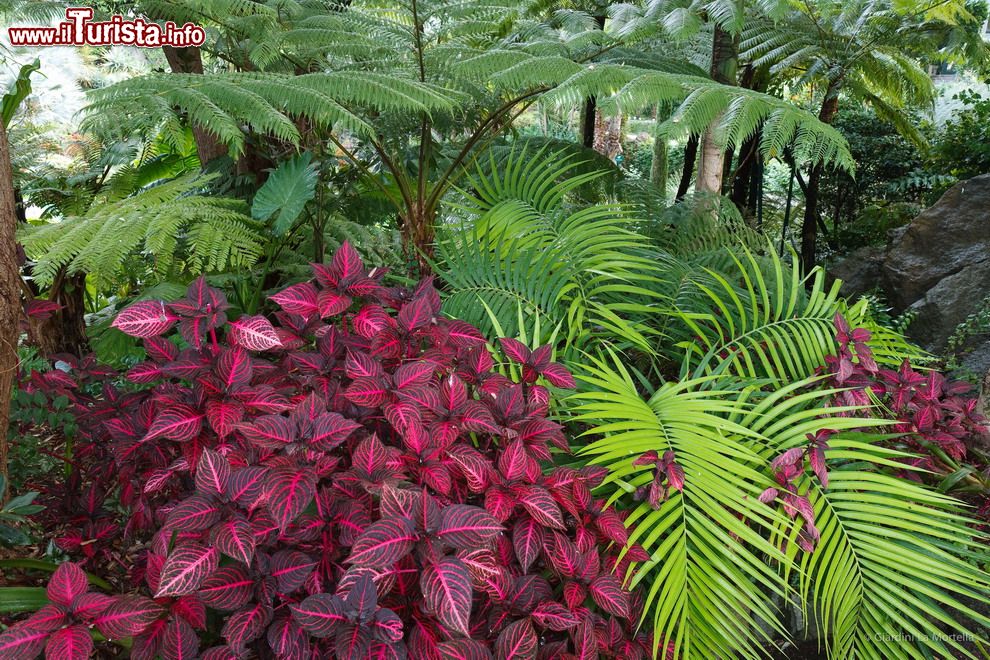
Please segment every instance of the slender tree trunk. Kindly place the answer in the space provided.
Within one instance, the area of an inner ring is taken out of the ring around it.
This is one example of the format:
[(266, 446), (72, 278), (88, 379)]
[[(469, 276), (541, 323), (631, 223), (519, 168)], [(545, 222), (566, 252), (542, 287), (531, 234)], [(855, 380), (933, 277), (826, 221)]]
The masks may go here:
[[(164, 54), (173, 73), (180, 73), (203, 74), (204, 70), (201, 52), (198, 47), (187, 47), (177, 48), (170, 46), (163, 46)], [(193, 124), (191, 127), (201, 165), (205, 166), (208, 162), (216, 158), (227, 154), (227, 147), (221, 143), (217, 137), (199, 125)]]
[[(701, 152), (696, 190), (721, 194), (724, 171), (725, 146), (718, 143), (713, 128), (708, 128), (702, 137)], [(711, 75), (715, 81), (728, 85), (737, 85), (737, 58), (738, 38), (716, 26), (713, 33)]]
[(680, 202), (685, 197), (690, 186), (695, 165), (699, 143), (699, 139), (697, 135), (691, 135), (685, 147), (683, 166), (675, 201)]
[[(595, 139), (595, 127), (597, 115), (597, 100), (595, 96), (590, 96), (586, 99), (583, 111), (581, 124), (582, 142), (583, 146), (590, 149), (594, 147)], [(603, 29), (607, 17), (603, 15), (599, 15), (594, 17), (599, 29)]]
[(660, 134), (660, 128), (670, 115), (658, 105), (656, 109), (654, 139), (650, 176), (650, 180), (658, 189), (663, 203), (666, 204), (666, 193), (667, 181), (669, 174), (667, 144), (666, 136)]
[[(6, 478), (8, 474), (8, 445), (7, 436), (10, 419), (10, 408), (13, 389), (17, 377), (18, 365), (17, 345), (20, 332), (20, 321), (22, 316), (21, 287), (18, 253), (15, 235), (17, 224), (16, 204), (8, 139), (5, 126), (0, 121), (0, 473)], [(0, 498), (5, 497), (5, 493), (0, 493)]]
[[(801, 235), (801, 262), (803, 274), (807, 275), (815, 268), (817, 261), (816, 249), (818, 226), (820, 221), (818, 208), (821, 180), (824, 170), (823, 165), (817, 164), (812, 167), (806, 187), (805, 193), (806, 199), (804, 216)], [(838, 109), (838, 101), (839, 83), (832, 83), (828, 89), (819, 114), (819, 118), (823, 123), (830, 124)]]
[(779, 250), (779, 255), (783, 258), (787, 230), (790, 222), (793, 198), (795, 175), (795, 165), (791, 163), (784, 216), (782, 226)]

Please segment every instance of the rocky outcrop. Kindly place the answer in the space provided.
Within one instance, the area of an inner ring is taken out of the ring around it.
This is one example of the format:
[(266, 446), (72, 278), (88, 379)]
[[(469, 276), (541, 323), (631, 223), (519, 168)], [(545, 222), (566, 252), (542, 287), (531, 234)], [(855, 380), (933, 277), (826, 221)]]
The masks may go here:
[[(920, 214), (905, 228), (894, 233), (886, 250), (866, 249), (855, 253), (831, 269), (832, 275), (844, 280), (843, 293), (854, 296), (878, 287), (897, 313), (913, 310), (917, 317), (908, 330), (911, 337), (929, 350), (941, 352), (960, 323), (979, 310), (990, 296), (990, 173), (958, 184), (945, 193), (937, 203)], [(990, 368), (990, 336), (975, 339), (967, 356), (966, 369), (981, 375)]]

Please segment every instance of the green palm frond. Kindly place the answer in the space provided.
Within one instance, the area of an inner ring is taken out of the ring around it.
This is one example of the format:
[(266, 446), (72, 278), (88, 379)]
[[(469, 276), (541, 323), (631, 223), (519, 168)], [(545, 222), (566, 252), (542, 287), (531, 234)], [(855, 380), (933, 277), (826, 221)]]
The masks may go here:
[(111, 281), (120, 273), (126, 257), (136, 252), (148, 254), (154, 272), (165, 273), (178, 262), (192, 273), (199, 273), (251, 265), (261, 253), (260, 238), (246, 213), (247, 205), (237, 200), (202, 196), (195, 193), (211, 178), (190, 174), (143, 190), (119, 201), (94, 207), (84, 215), (25, 229), (19, 236), (29, 257), (34, 260), (33, 275), (40, 286), (48, 286), (60, 269), (91, 274), (100, 281)]

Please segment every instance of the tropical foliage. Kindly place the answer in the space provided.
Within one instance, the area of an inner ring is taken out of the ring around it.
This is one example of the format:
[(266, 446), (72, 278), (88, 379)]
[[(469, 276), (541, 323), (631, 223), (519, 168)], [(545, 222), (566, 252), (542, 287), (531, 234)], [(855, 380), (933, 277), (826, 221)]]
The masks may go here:
[[(990, 468), (986, 423), (971, 384), (952, 381), (943, 359), (912, 344), (874, 299), (845, 299), (816, 257), (876, 242), (892, 219), (865, 223), (873, 206), (920, 204), (953, 179), (981, 172), (979, 99), (942, 128), (925, 118), (936, 96), (928, 68), (946, 62), (978, 73), (987, 61), (976, 3), (695, 0), (587, 3), (420, 0), (311, 2), (149, 0), (110, 8), (151, 20), (201, 23), (209, 35), (203, 46), (150, 52), (144, 72), (88, 84), (81, 124), (59, 136), (31, 106), (33, 63), (24, 67), (4, 98), (0, 180), (13, 290), (0, 312), (18, 339), (0, 347), (0, 389), (17, 380), (0, 459), (0, 658), (391, 658), (535, 660), (562, 658), (976, 658), (986, 653), (990, 620), (981, 604), (989, 590)], [(49, 2), (10, 6), (12, 21), (48, 21), (64, 11)], [(107, 69), (113, 50), (93, 48), (78, 54)]]

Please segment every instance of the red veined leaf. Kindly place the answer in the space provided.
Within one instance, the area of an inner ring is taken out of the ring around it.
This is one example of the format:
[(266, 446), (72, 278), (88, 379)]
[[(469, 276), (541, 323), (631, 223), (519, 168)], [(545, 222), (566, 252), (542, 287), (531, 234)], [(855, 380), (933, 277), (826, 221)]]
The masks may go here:
[(565, 529), (562, 514), (559, 506), (547, 490), (536, 486), (528, 486), (519, 493), (520, 502), (529, 514), (537, 521), (547, 527), (561, 530)]
[(86, 592), (88, 588), (88, 581), (85, 573), (76, 563), (64, 562), (55, 570), (50, 579), (46, 589), (47, 596), (52, 602), (66, 607), (70, 606), (76, 597)]
[(522, 364), (528, 362), (532, 352), (521, 342), (512, 338), (500, 338), (499, 341), (503, 351), (511, 361)]
[(825, 450), (820, 447), (812, 447), (808, 453), (808, 459), (813, 471), (821, 483), (823, 488), (827, 488), (828, 484), (828, 473), (825, 458)]
[(163, 372), (160, 365), (153, 362), (143, 362), (137, 364), (129, 369), (126, 375), (127, 379), (132, 382), (142, 384), (152, 383), (157, 381), (162, 378)]
[(771, 468), (776, 470), (786, 466), (790, 466), (795, 464), (800, 460), (804, 453), (804, 447), (795, 447), (784, 452), (775, 458), (771, 463)]
[(167, 596), (179, 596), (195, 592), (207, 577), (217, 569), (218, 563), (218, 552), (216, 548), (203, 546), (197, 543), (190, 543), (173, 549), (167, 557), (161, 572), (159, 588), (155, 595), (156, 598)]
[(33, 628), (26, 621), (15, 624), (0, 634), (0, 656), (6, 660), (34, 660), (42, 651), (52, 631)]
[(614, 509), (607, 509), (601, 512), (595, 521), (596, 526), (603, 535), (612, 541), (623, 546), (627, 543), (629, 534), (621, 517), (616, 513)]
[(250, 565), (256, 548), (256, 541), (251, 523), (243, 519), (233, 519), (222, 523), (214, 528), (211, 533), (211, 542), (220, 552), (247, 565)]
[(161, 412), (155, 417), (142, 441), (146, 441), (161, 437), (181, 442), (190, 440), (198, 435), (201, 429), (204, 415), (187, 405), (183, 404), (176, 404)]
[(243, 468), (233, 471), (229, 480), (226, 492), (228, 498), (249, 510), (254, 508), (259, 499), (263, 496), (264, 486), (267, 480), (268, 469), (254, 466)]
[(551, 536), (546, 538), (544, 548), (551, 564), (563, 577), (574, 578), (582, 574), (584, 570), (583, 559), (580, 552), (574, 542), (561, 533), (551, 532)]
[(205, 449), (198, 460), (195, 477), (195, 484), (198, 492), (219, 496), (225, 493), (230, 478), (231, 466), (225, 457), (212, 449)]
[(145, 338), (162, 335), (172, 327), (178, 319), (161, 301), (146, 300), (134, 303), (121, 311), (113, 321), (112, 326), (131, 336)]
[(198, 592), (199, 596), (206, 605), (214, 609), (225, 611), (231, 611), (241, 608), (251, 599), (254, 587), (254, 582), (241, 566), (232, 565), (221, 567), (204, 580)]
[(244, 416), (244, 406), (236, 401), (217, 399), (209, 399), (205, 405), (206, 419), (219, 438), (224, 438), (232, 433), (235, 429), (237, 424), (241, 422)]
[(403, 622), (399, 616), (392, 611), (387, 609), (379, 609), (375, 614), (374, 622), (372, 627), (373, 631), (373, 637), (379, 641), (393, 644), (402, 640), (404, 627)]
[(86, 627), (81, 625), (75, 625), (55, 631), (48, 640), (45, 649), (45, 660), (87, 660), (94, 647), (93, 641)]
[(394, 388), (400, 389), (412, 386), (429, 384), (437, 368), (435, 363), (425, 360), (418, 360), (413, 362), (408, 362), (398, 367), (393, 376)]
[(516, 522), (512, 531), (513, 548), (523, 570), (528, 572), (529, 568), (538, 557), (543, 548), (544, 540), (543, 526), (528, 516), (522, 516)]
[(471, 491), (478, 493), (483, 492), (491, 481), (494, 469), (490, 461), (478, 451), (472, 447), (464, 445), (454, 445), (447, 450), (447, 455), (459, 469), (464, 476)]
[(235, 653), (229, 646), (218, 646), (216, 647), (212, 647), (206, 651), (201, 655), (200, 660), (241, 660), (240, 656)]
[(486, 590), (487, 581), (503, 572), (503, 567), (499, 565), (492, 550), (484, 548), (465, 551), (458, 551), (456, 556), (465, 564), (476, 588)]
[(180, 597), (173, 602), (171, 609), (172, 614), (179, 616), (189, 623), (194, 629), (203, 629), (206, 625), (206, 609), (204, 604), (198, 595), (194, 594)]
[(440, 527), (436, 535), (447, 544), (456, 549), (468, 550), (486, 546), (505, 529), (495, 518), (479, 507), (467, 505), (455, 504), (446, 507), (442, 510)]
[(258, 603), (243, 609), (229, 617), (221, 630), (221, 634), (235, 653), (243, 653), (247, 645), (262, 635), (273, 617), (273, 610), (267, 605)]
[(407, 518), (411, 520), (417, 519), (421, 515), (422, 497), (422, 491), (405, 488), (400, 488), (386, 483), (381, 490), (379, 506), (382, 518)]
[(466, 567), (458, 558), (445, 557), (438, 562), (427, 565), (420, 576), (420, 585), (426, 606), (435, 613), (442, 624), (453, 631), (465, 636), (469, 636), (469, 623), (472, 601), (472, 583)]
[(551, 630), (558, 631), (562, 631), (567, 630), (576, 626), (580, 623), (581, 619), (574, 613), (555, 601), (545, 601), (537, 606), (530, 616), (540, 625)]
[(346, 622), (341, 624), (335, 640), (335, 650), (337, 660), (364, 660), (368, 657), (372, 640), (368, 630), (363, 626)]
[(411, 551), (418, 537), (407, 519), (394, 519), (390, 518), (381, 520), (369, 526), (353, 545), (351, 555), (346, 559), (346, 563), (364, 567), (390, 567)]
[(331, 289), (323, 289), (318, 293), (316, 301), (318, 311), (321, 318), (326, 318), (340, 314), (344, 312), (350, 308), (353, 302), (352, 298), (346, 294), (340, 293)]
[[(87, 592), (77, 596), (72, 603), (70, 609), (75, 616), (79, 619), (89, 622), (93, 621), (109, 607), (113, 602), (113, 598), (104, 594), (93, 592)], [(38, 613), (31, 617), (34, 619)]]
[(381, 306), (377, 305), (366, 305), (356, 314), (352, 317), (351, 322), (357, 335), (366, 339), (371, 339), (393, 324), (393, 320)]
[(152, 360), (159, 363), (173, 361), (179, 356), (179, 349), (177, 345), (166, 338), (158, 337), (150, 337), (144, 339), (143, 344), (148, 357)]
[(480, 433), (495, 434), (499, 434), (499, 428), (494, 419), (489, 409), (479, 401), (467, 401), (461, 408), (459, 416), (459, 422), (462, 429), (469, 432)]
[(484, 336), (477, 328), (470, 324), (459, 320), (447, 320), (445, 323), (446, 334), (456, 346), (464, 348), (470, 348), (486, 344), (487, 342)]
[(216, 502), (204, 496), (194, 495), (176, 505), (169, 513), (165, 520), (164, 529), (171, 529), (181, 532), (205, 530), (209, 528), (219, 521), (221, 514), (221, 509)]
[(672, 462), (667, 466), (667, 476), (670, 487), (681, 492), (684, 487), (684, 471), (682, 467), (676, 463)]
[(290, 605), (293, 617), (301, 627), (315, 637), (320, 638), (328, 637), (334, 633), (338, 626), (347, 621), (343, 615), (343, 603), (340, 597), (328, 594), (315, 594), (310, 596), (297, 605)]
[(161, 606), (147, 598), (135, 595), (114, 597), (114, 601), (95, 621), (96, 626), (103, 635), (109, 639), (117, 640), (138, 635), (159, 618), (163, 613)]
[(353, 581), (346, 585), (342, 584), (337, 585), (341, 589), (346, 589), (346, 595), (344, 599), (345, 611), (353, 619), (367, 622), (377, 610), (377, 588), (374, 582), (372, 571), (363, 570), (354, 575)]
[(353, 280), (364, 274), (365, 270), (364, 265), (357, 250), (352, 246), (350, 242), (345, 240), (334, 254), (331, 261), (330, 267), (339, 278), (334, 284), (348, 280)]
[(595, 603), (604, 610), (618, 617), (628, 618), (630, 611), (629, 593), (623, 588), (621, 582), (616, 576), (609, 574), (604, 574), (599, 576), (589, 584), (589, 590)]
[(467, 402), (467, 389), (465, 383), (453, 373), (442, 380), (440, 390), (441, 405), (448, 411), (452, 412), (461, 408)]
[(477, 641), (469, 639), (456, 639), (439, 644), (437, 648), (440, 653), (443, 660), (491, 660), (492, 656), (491, 653), (484, 645)]
[(236, 386), (247, 385), (251, 380), (253, 373), (253, 368), (250, 356), (244, 348), (237, 346), (233, 348), (223, 348), (217, 360), (215, 372), (223, 384), (228, 390)]
[(289, 313), (307, 317), (318, 311), (316, 286), (309, 282), (304, 282), (290, 286), (271, 296), (270, 299), (280, 305), (282, 309)]
[(565, 583), (563, 593), (566, 606), (573, 610), (581, 606), (588, 594), (583, 586), (579, 582), (570, 581)]
[(384, 467), (388, 460), (388, 455), (386, 447), (375, 435), (362, 441), (356, 446), (351, 458), (353, 468), (359, 469), (367, 475), (371, 475), (376, 471)]
[(325, 413), (313, 420), (310, 442), (328, 451), (342, 443), (351, 434), (361, 425), (348, 419), (337, 413)]
[(381, 406), (387, 399), (388, 390), (383, 380), (376, 378), (359, 377), (352, 382), (346, 389), (344, 394), (347, 399), (357, 405), (368, 408), (373, 408)]
[(598, 639), (595, 633), (594, 627), (590, 619), (584, 618), (579, 624), (571, 633), (575, 652), (575, 656), (577, 660), (597, 660), (598, 656)]
[[(60, 605), (50, 603), (43, 606), (28, 618), (23, 624), (40, 631), (52, 631), (60, 628), (69, 623), (71, 620), (65, 608)], [(71, 610), (73, 614), (86, 613), (84, 608), (77, 610), (75, 604), (88, 596), (99, 596), (108, 600), (110, 598), (101, 594), (89, 593), (77, 596), (73, 603)], [(103, 609), (110, 603), (104, 603)]]
[(347, 377), (352, 379), (367, 378), (371, 378), (376, 379), (384, 375), (384, 370), (380, 362), (365, 352), (355, 351), (348, 351), (344, 363), (344, 370)]
[(568, 369), (559, 363), (549, 363), (541, 372), (544, 377), (553, 385), (560, 388), (571, 389), (576, 388), (576, 381)]
[(296, 427), (288, 418), (277, 414), (259, 416), (252, 423), (242, 423), (237, 426), (247, 440), (262, 448), (275, 449), (280, 448), (296, 440)]
[(252, 410), (262, 413), (276, 413), (283, 412), (293, 407), (284, 396), (276, 391), (269, 385), (261, 385), (248, 389), (242, 389), (232, 393), (233, 397)]
[(131, 660), (155, 660), (159, 657), (159, 653), (167, 624), (166, 620), (158, 620), (141, 633), (133, 638), (131, 646), (130, 656)]
[(420, 296), (404, 304), (397, 315), (397, 320), (400, 328), (406, 332), (411, 332), (427, 325), (432, 319), (434, 315), (434, 311), (433, 306), (428, 298), (423, 296)]
[(266, 638), (272, 650), (280, 658), (292, 659), (297, 658), (309, 658), (311, 653), (309, 638), (303, 629), (291, 618), (279, 618), (268, 627)]
[(495, 643), (496, 656), (497, 660), (534, 660), (537, 656), (538, 638), (528, 618), (514, 622), (507, 626), (500, 634)]
[(23, 305), (25, 314), (29, 318), (33, 318), (41, 320), (45, 320), (49, 318), (63, 306), (52, 301), (42, 299), (32, 298), (28, 300), (25, 300)]
[(228, 338), (235, 344), (254, 351), (264, 351), (281, 346), (281, 342), (272, 323), (262, 316), (243, 316), (228, 325)]
[(198, 636), (189, 623), (178, 617), (173, 617), (167, 624), (160, 651), (163, 660), (191, 660), (198, 658), (199, 642)]
[(265, 491), (268, 510), (281, 530), (287, 529), (290, 523), (309, 506), (315, 496), (316, 488), (316, 481), (313, 475), (302, 469), (290, 468), (281, 468), (271, 472), (268, 478)]
[(271, 557), (270, 576), (274, 577), (281, 593), (290, 593), (302, 586), (317, 564), (316, 560), (301, 552), (282, 550)]
[(498, 466), (500, 471), (507, 481), (516, 481), (526, 474), (530, 458), (527, 453), (525, 445), (522, 440), (517, 438), (508, 443), (498, 460)]

